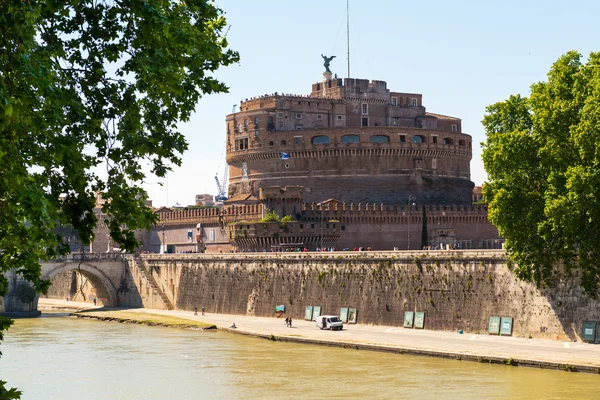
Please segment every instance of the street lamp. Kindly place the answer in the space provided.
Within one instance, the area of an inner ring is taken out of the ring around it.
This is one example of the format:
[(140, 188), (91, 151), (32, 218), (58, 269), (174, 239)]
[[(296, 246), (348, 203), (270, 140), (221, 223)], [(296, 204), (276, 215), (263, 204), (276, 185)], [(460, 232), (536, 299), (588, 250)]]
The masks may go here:
[(168, 218), (166, 218), (163, 220), (162, 227), (162, 241), (161, 245), (160, 254), (164, 254), (167, 253), (167, 248), (165, 240), (165, 224), (168, 223)]
[(324, 223), (323, 216), (323, 209), (324, 205), (322, 201), (320, 205), (321, 207), (321, 227), (320, 248), (322, 252), (323, 250), (323, 227)]
[(416, 201), (416, 197), (414, 195), (410, 194), (409, 193), (408, 202), (408, 212), (407, 233), (407, 250), (410, 250), (410, 239), (411, 211), (411, 207), (415, 205), (414, 201)]

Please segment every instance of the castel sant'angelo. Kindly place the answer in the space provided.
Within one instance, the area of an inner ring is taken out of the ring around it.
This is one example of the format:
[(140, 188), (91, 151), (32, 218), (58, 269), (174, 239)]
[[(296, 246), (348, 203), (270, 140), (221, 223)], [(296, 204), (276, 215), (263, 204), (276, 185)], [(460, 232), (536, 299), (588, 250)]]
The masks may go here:
[[(502, 243), (494, 226), (488, 222), (486, 205), (474, 205), (474, 185), (470, 178), (470, 161), (472, 157), (472, 137), (462, 131), (461, 119), (427, 111), (421, 94), (391, 91), (385, 81), (336, 77), (329, 70), (330, 57), (324, 57), (326, 70), (321, 81), (313, 84), (309, 95), (271, 94), (240, 101), (239, 111), (226, 116), (226, 154), (229, 167), (229, 198), (221, 208), (182, 210), (159, 209), (159, 225), (144, 237), (144, 251), (269, 251), (288, 247), (352, 249), (361, 247), (376, 250), (435, 248), (500, 248)], [(286, 222), (274, 223), (263, 220), (270, 209), (281, 217), (288, 216)]]

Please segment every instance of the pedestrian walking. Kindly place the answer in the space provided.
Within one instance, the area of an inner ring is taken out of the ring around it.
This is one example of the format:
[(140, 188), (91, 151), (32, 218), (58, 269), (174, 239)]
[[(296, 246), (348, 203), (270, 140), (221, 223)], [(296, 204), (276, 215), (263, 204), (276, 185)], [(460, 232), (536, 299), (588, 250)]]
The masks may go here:
[(292, 318), (290, 317), (288, 321), (289, 325), (289, 328), (292, 328)]
[(289, 319), (287, 316), (285, 319), (285, 323), (286, 327), (289, 326)]
[(198, 316), (196, 315), (198, 315), (198, 310), (196, 306), (194, 309), (194, 315)]
[(202, 315), (205, 315), (205, 310), (204, 306), (202, 306), (201, 311)]

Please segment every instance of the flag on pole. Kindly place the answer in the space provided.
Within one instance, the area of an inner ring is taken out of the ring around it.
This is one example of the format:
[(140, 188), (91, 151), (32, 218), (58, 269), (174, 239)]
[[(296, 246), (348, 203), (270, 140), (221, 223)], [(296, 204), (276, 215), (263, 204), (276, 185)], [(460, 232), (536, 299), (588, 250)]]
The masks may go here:
[(289, 158), (289, 153), (285, 152), (280, 152), (280, 159), (283, 160), (288, 160)]

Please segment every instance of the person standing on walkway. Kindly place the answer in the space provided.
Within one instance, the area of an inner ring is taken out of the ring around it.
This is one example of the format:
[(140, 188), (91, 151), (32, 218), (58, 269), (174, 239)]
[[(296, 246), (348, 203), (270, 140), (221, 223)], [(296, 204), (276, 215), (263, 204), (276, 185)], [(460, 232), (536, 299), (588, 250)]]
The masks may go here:
[(205, 315), (205, 310), (204, 306), (202, 306), (201, 311), (202, 315)]
[(198, 316), (196, 315), (198, 315), (198, 310), (196, 306), (194, 309), (194, 315)]

